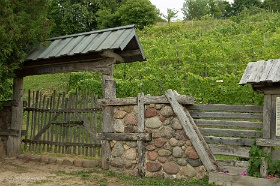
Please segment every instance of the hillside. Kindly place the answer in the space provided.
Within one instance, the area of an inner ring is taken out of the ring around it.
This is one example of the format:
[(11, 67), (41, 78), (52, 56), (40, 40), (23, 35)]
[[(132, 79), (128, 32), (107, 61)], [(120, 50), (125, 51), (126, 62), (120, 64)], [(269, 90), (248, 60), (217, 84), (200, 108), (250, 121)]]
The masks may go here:
[[(280, 13), (260, 13), (252, 16), (248, 15), (243, 15), (226, 20), (215, 20), (210, 18), (200, 21), (191, 21), (172, 23), (170, 25), (166, 23), (160, 23), (155, 26), (146, 28), (141, 31), (137, 31), (148, 61), (140, 63), (124, 64), (115, 65), (114, 74), (117, 84), (117, 91), (118, 97), (135, 96), (140, 92), (153, 95), (163, 95), (165, 90), (170, 89), (176, 90), (181, 94), (186, 94), (191, 95), (195, 98), (197, 103), (216, 103), (239, 104), (262, 104), (262, 96), (254, 93), (250, 86), (240, 86), (238, 83), (245, 69), (248, 62), (254, 61), (271, 59), (280, 57)], [(69, 78), (69, 74), (61, 75), (64, 82), (59, 83), (58, 77), (54, 83), (58, 86), (44, 85), (55, 87), (62, 85), (66, 89), (70, 91), (77, 87), (86, 87), (94, 91), (98, 94), (101, 94), (101, 86), (100, 75), (89, 73), (72, 73)], [(28, 86), (34, 81), (33, 77), (28, 77), (25, 82), (25, 88), (40, 89), (40, 85), (33, 86)], [(68, 88), (65, 81), (70, 79)], [(45, 76), (40, 76), (37, 80)]]

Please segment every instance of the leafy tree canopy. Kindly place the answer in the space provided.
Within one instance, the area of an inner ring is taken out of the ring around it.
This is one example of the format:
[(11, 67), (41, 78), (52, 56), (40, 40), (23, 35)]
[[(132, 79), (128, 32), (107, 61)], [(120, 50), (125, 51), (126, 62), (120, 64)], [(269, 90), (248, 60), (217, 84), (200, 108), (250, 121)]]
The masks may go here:
[(280, 12), (280, 1), (278, 0), (264, 0), (263, 4), (263, 8), (264, 8), (272, 12)]
[(49, 22), (46, 18), (46, 4), (47, 0), (16, 0), (12, 1), (8, 0), (2, 0), (0, 8), (0, 65), (0, 100), (9, 99), (11, 87), (11, 83), (10, 78), (14, 77), (14, 70), (18, 68), (23, 60), (27, 52), (28, 52), (36, 46), (43, 40), (45, 39), (48, 34), (48, 30)]
[(171, 22), (173, 18), (174, 19), (177, 17), (178, 11), (174, 9), (167, 8), (167, 13), (165, 16), (163, 13), (163, 17), (168, 21), (166, 22)]
[(245, 8), (250, 9), (252, 7), (261, 7), (262, 4), (260, 0), (234, 0), (234, 3), (232, 5), (232, 11), (233, 15), (239, 15)]
[(117, 9), (116, 15), (120, 21), (121, 25), (135, 24), (137, 28), (142, 29), (146, 26), (155, 24), (157, 19), (159, 15), (158, 9), (148, 0), (136, 0), (138, 1), (132, 0), (127, 0), (126, 3), (122, 4), (118, 10)]
[(215, 18), (221, 18), (229, 16), (231, 11), (231, 8), (230, 3), (224, 0), (185, 0), (182, 10), (184, 15), (184, 19), (189, 20), (195, 19), (199, 19), (199, 20), (204, 16), (209, 16)]
[(77, 0), (66, 1), (64, 0), (49, 0), (48, 9), (48, 17), (51, 21), (53, 25), (52, 32), (52, 36), (58, 36), (76, 33), (90, 31), (96, 28), (97, 24), (96, 17), (96, 12), (98, 11), (98, 7), (97, 3), (94, 3), (90, 0), (83, 0), (85, 1)]

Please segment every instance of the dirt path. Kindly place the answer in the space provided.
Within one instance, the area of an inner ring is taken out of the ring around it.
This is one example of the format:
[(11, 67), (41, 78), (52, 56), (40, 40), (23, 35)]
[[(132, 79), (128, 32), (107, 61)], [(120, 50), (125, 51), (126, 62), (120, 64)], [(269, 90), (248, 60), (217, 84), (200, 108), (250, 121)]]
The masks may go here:
[(27, 161), (19, 159), (0, 159), (0, 186), (30, 186), (34, 185), (47, 186), (64, 186), (78, 185), (115, 186), (120, 186), (125, 185), (115, 178), (107, 176), (103, 174), (97, 168), (96, 170), (83, 168), (79, 167), (62, 165), (53, 164), (49, 164), (38, 162)]

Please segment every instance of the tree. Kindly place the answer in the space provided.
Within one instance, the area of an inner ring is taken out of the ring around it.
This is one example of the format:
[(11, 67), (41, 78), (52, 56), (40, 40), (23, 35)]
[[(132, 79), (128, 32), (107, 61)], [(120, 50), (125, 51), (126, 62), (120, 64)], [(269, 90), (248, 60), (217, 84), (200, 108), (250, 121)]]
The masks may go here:
[(252, 7), (261, 7), (262, 4), (260, 0), (234, 0), (234, 4), (233, 2), (232, 7), (233, 15), (239, 15), (245, 8), (250, 9)]
[(174, 9), (171, 9), (167, 8), (167, 15), (162, 14), (164, 15), (163, 16), (167, 21), (169, 24), (171, 21), (171, 20), (177, 17), (178, 11)]
[(52, 32), (52, 36), (58, 36), (77, 33), (82, 32), (90, 31), (96, 29), (97, 25), (96, 17), (96, 13), (99, 8), (97, 3), (90, 0), (73, 0), (69, 1), (61, 0), (49, 0), (48, 9), (48, 17), (53, 24)]
[(12, 1), (8, 0), (2, 0), (0, 8), (0, 51), (0, 100), (9, 99), (11, 92), (11, 80), (14, 76), (14, 71), (19, 68), (26, 54), (27, 53), (45, 39), (49, 32), (49, 22), (46, 18), (46, 6), (47, 0), (34, 1), (26, 0), (16, 0)]
[(202, 17), (208, 14), (208, 9), (209, 11), (207, 4), (208, 6), (208, 1), (206, 0), (185, 0), (182, 10), (184, 15), (184, 19), (190, 20), (195, 19), (195, 18), (200, 20), (201, 18)]
[(280, 1), (278, 0), (265, 0), (263, 3), (263, 8), (264, 8), (272, 12), (279, 12), (280, 10)]
[(120, 21), (121, 25), (135, 24), (137, 28), (142, 29), (146, 26), (155, 24), (157, 19), (158, 19), (159, 13), (157, 8), (148, 0), (136, 0), (138, 1), (132, 0), (127, 0), (126, 2), (122, 4), (116, 12), (117, 17)]

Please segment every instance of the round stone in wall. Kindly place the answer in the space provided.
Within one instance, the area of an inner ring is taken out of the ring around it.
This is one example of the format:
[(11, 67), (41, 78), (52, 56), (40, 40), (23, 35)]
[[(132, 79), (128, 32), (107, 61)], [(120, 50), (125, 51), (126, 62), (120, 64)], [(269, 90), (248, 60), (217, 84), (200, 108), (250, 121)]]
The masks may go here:
[(156, 115), (155, 117), (147, 118), (145, 124), (146, 127), (154, 129), (159, 128), (162, 126), (162, 122), (160, 120)]
[(165, 106), (160, 110), (160, 114), (164, 116), (165, 117), (169, 117), (174, 115), (173, 109), (169, 106)]
[(177, 158), (183, 157), (184, 152), (181, 147), (174, 147), (172, 153), (173, 156)]
[(175, 130), (179, 130), (183, 128), (179, 120), (177, 119), (179, 118), (173, 118), (172, 122), (171, 123), (171, 127)]
[(147, 171), (152, 172), (156, 172), (160, 170), (161, 170), (162, 167), (160, 163), (156, 162), (148, 162), (146, 163)]
[(138, 123), (138, 119), (134, 114), (130, 113), (131, 114), (127, 114), (124, 118), (124, 124), (127, 126), (136, 126)]
[(124, 128), (123, 121), (120, 119), (116, 119), (114, 122), (113, 128), (115, 132), (123, 133), (124, 132)]
[(124, 158), (129, 160), (133, 160), (136, 159), (136, 153), (137, 155), (136, 150), (135, 148), (131, 148), (127, 150), (126, 150), (124, 154)]
[(170, 175), (175, 174), (177, 174), (179, 171), (180, 170), (178, 165), (174, 162), (166, 162), (163, 166), (163, 170), (168, 174)]
[(126, 112), (122, 110), (117, 110), (114, 115), (114, 118), (117, 119), (123, 119), (127, 113), (128, 112)]
[(160, 149), (158, 152), (159, 156), (170, 156), (172, 154), (171, 151), (163, 149)]
[(117, 142), (114, 146), (111, 153), (113, 157), (119, 157), (124, 153), (124, 149), (123, 145), (119, 142)]

